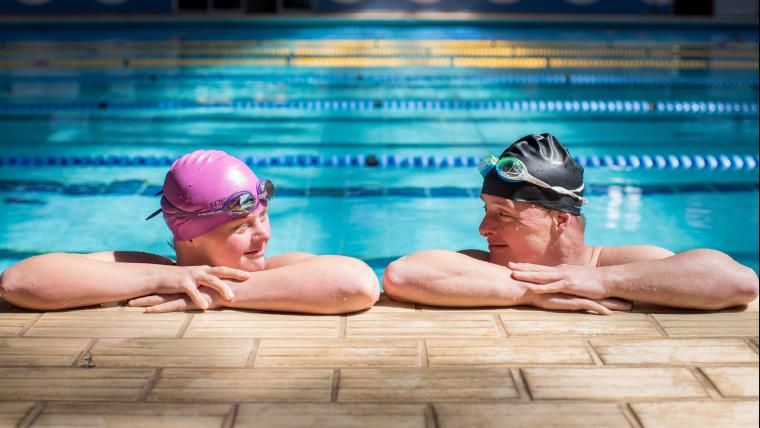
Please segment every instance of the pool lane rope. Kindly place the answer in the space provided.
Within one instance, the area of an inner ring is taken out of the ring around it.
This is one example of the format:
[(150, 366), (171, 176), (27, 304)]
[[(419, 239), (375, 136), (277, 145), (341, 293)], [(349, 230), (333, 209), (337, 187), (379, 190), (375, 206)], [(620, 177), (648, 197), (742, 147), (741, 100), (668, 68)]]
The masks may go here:
[[(480, 163), (480, 157), (461, 155), (438, 156), (388, 155), (341, 154), (339, 155), (289, 155), (256, 157), (252, 156), (245, 157), (244, 161), (251, 167), (315, 167), (320, 168), (343, 167), (398, 168), (474, 168)], [(682, 154), (630, 154), (628, 155), (598, 155), (576, 156), (575, 160), (585, 168), (606, 168), (658, 170), (701, 170), (724, 171), (755, 171), (760, 163), (759, 155), (735, 154), (694, 154), (690, 155)], [(84, 155), (80, 156), (0, 156), (0, 167), (110, 166), (119, 167), (162, 166), (170, 166), (176, 158), (165, 156), (99, 156)]]
[(327, 111), (346, 112), (377, 111), (395, 112), (476, 111), (545, 113), (624, 114), (642, 115), (651, 114), (700, 115), (727, 115), (758, 116), (758, 102), (718, 101), (670, 101), (624, 100), (491, 100), (357, 100), (335, 99), (333, 100), (308, 100), (279, 102), (246, 100), (219, 102), (177, 101), (111, 102), (104, 101), (92, 102), (19, 103), (0, 103), (0, 112), (19, 112), (76, 111), (89, 112), (93, 111), (160, 110), (170, 111), (200, 109), (243, 111), (249, 110), (260, 111), (308, 111), (323, 112)]

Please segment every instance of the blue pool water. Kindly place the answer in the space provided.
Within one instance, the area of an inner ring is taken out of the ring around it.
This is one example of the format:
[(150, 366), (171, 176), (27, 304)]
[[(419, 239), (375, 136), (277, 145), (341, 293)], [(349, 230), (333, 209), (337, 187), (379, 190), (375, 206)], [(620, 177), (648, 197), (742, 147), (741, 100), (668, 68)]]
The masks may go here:
[[(0, 270), (29, 255), (53, 251), (87, 252), (114, 249), (147, 251), (170, 256), (169, 231), (159, 219), (143, 221), (159, 204), (153, 195), (162, 182), (167, 160), (198, 148), (221, 149), (251, 161), (258, 175), (273, 179), (280, 193), (270, 207), (273, 232), (270, 254), (292, 251), (347, 254), (366, 260), (379, 272), (392, 258), (427, 248), (486, 248), (477, 231), (483, 208), (477, 196), (481, 178), (468, 159), (497, 152), (526, 133), (552, 132), (586, 163), (588, 242), (598, 245), (655, 244), (677, 251), (698, 247), (717, 248), (758, 270), (758, 134), (757, 27), (607, 27), (595, 24), (550, 28), (540, 25), (424, 25), (305, 23), (285, 25), (183, 26), (106, 28), (95, 25), (80, 30), (63, 26), (3, 27), (0, 40)], [(484, 65), (492, 59), (538, 59), (536, 63)], [(381, 162), (377, 167), (364, 164), (370, 154)], [(349, 67), (356, 56), (374, 60)], [(303, 57), (319, 60), (309, 66)]]

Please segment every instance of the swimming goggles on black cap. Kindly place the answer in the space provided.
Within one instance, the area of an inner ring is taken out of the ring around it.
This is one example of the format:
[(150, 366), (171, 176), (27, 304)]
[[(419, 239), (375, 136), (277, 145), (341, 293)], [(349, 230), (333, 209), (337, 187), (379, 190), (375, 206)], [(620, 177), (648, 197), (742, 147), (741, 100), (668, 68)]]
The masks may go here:
[(587, 204), (588, 200), (575, 192), (581, 192), (584, 188), (585, 184), (581, 184), (578, 188), (571, 190), (558, 186), (553, 186), (537, 178), (530, 174), (524, 162), (518, 158), (507, 156), (500, 159), (493, 155), (488, 155), (480, 162), (479, 167), (480, 174), (485, 178), (491, 171), (495, 169), (499, 177), (503, 180), (509, 182), (526, 182), (536, 186), (548, 189), (560, 194), (570, 196), (581, 201), (582, 204)]

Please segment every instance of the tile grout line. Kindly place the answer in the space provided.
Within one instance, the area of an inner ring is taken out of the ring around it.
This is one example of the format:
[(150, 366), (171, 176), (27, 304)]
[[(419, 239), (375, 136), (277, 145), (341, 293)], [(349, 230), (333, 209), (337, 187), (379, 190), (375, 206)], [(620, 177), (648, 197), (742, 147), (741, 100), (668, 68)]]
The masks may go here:
[(183, 338), (190, 324), (194, 318), (195, 314), (193, 313), (188, 313), (179, 328), (174, 338)]
[(755, 352), (756, 353), (760, 353), (757, 345), (750, 339), (752, 338), (746, 338), (745, 341)]
[(667, 332), (664, 328), (651, 313), (647, 314), (647, 319), (648, 319), (653, 322), (655, 329), (660, 333), (662, 337), (666, 338), (670, 338), (669, 334)]
[(492, 314), (499, 336), (501, 337), (505, 337), (505, 338), (509, 336), (507, 333), (506, 329), (500, 316), (497, 312)]
[(424, 415), (425, 428), (437, 428), (439, 424), (438, 423), (437, 413), (433, 404), (427, 403), (423, 411)]
[(344, 339), (346, 338), (347, 326), (347, 316), (346, 314), (342, 314), (339, 318), (338, 327), (338, 338), (342, 338)]
[(425, 339), (419, 339), (418, 342), (418, 351), (420, 367), (425, 368), (429, 368), (430, 366), (429, 361), (429, 357), (428, 353)]
[(148, 379), (144, 386), (143, 390), (137, 400), (137, 402), (147, 402), (147, 397), (157, 382), (162, 372), (163, 368), (158, 368), (154, 370), (154, 371)]
[(588, 352), (596, 367), (603, 367), (604, 363), (593, 345), (588, 338), (584, 341), (585, 345)]
[(31, 328), (44, 314), (45, 313), (37, 313), (36, 316), (31, 319), (17, 332), (15, 336), (20, 337), (25, 335)]
[(239, 407), (239, 403), (233, 403), (230, 408), (229, 412), (225, 416), (221, 425), (221, 428), (232, 428), (234, 425), (236, 420)]
[(698, 381), (703, 387), (706, 391), (711, 399), (720, 401), (724, 398), (717, 387), (703, 371), (699, 368), (690, 366), (688, 368)]
[(43, 411), (46, 406), (47, 402), (36, 402), (35, 404), (25, 415), (18, 423), (15, 427), (22, 428), (27, 428), (31, 426)]
[(638, 416), (633, 409), (629, 403), (622, 402), (618, 402), (617, 406), (624, 416), (629, 423), (631, 427), (636, 428), (642, 428), (643, 426)]
[(245, 367), (250, 368), (254, 368), (255, 360), (258, 354), (259, 348), (260, 350), (262, 339), (253, 339), (253, 343), (250, 351), (248, 355), (246, 360)]
[(512, 378), (513, 383), (519, 395), (520, 401), (527, 402), (531, 401), (532, 397), (527, 385), (526, 381), (521, 370), (516, 368), (510, 368), (510, 374)]
[[(96, 338), (91, 338), (89, 341), (80, 352), (74, 360), (71, 366), (74, 367), (79, 367), (88, 355), (90, 355), (90, 360), (92, 359), (91, 355), (91, 351), (98, 339)], [(87, 368), (92, 368), (90, 367), (84, 367)]]
[(334, 403), (337, 402), (338, 396), (338, 392), (341, 375), (341, 369), (336, 367), (333, 371), (332, 381), (331, 383), (330, 402)]

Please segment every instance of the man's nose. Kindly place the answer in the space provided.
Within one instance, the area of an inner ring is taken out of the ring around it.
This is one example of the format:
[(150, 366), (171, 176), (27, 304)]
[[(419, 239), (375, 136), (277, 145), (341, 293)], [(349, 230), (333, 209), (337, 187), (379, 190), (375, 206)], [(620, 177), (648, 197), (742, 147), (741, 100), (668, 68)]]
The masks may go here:
[(482, 221), (481, 222), (479, 228), (479, 232), (482, 236), (486, 237), (492, 234), (493, 232), (492, 223), (488, 215), (486, 214), (485, 214)]

